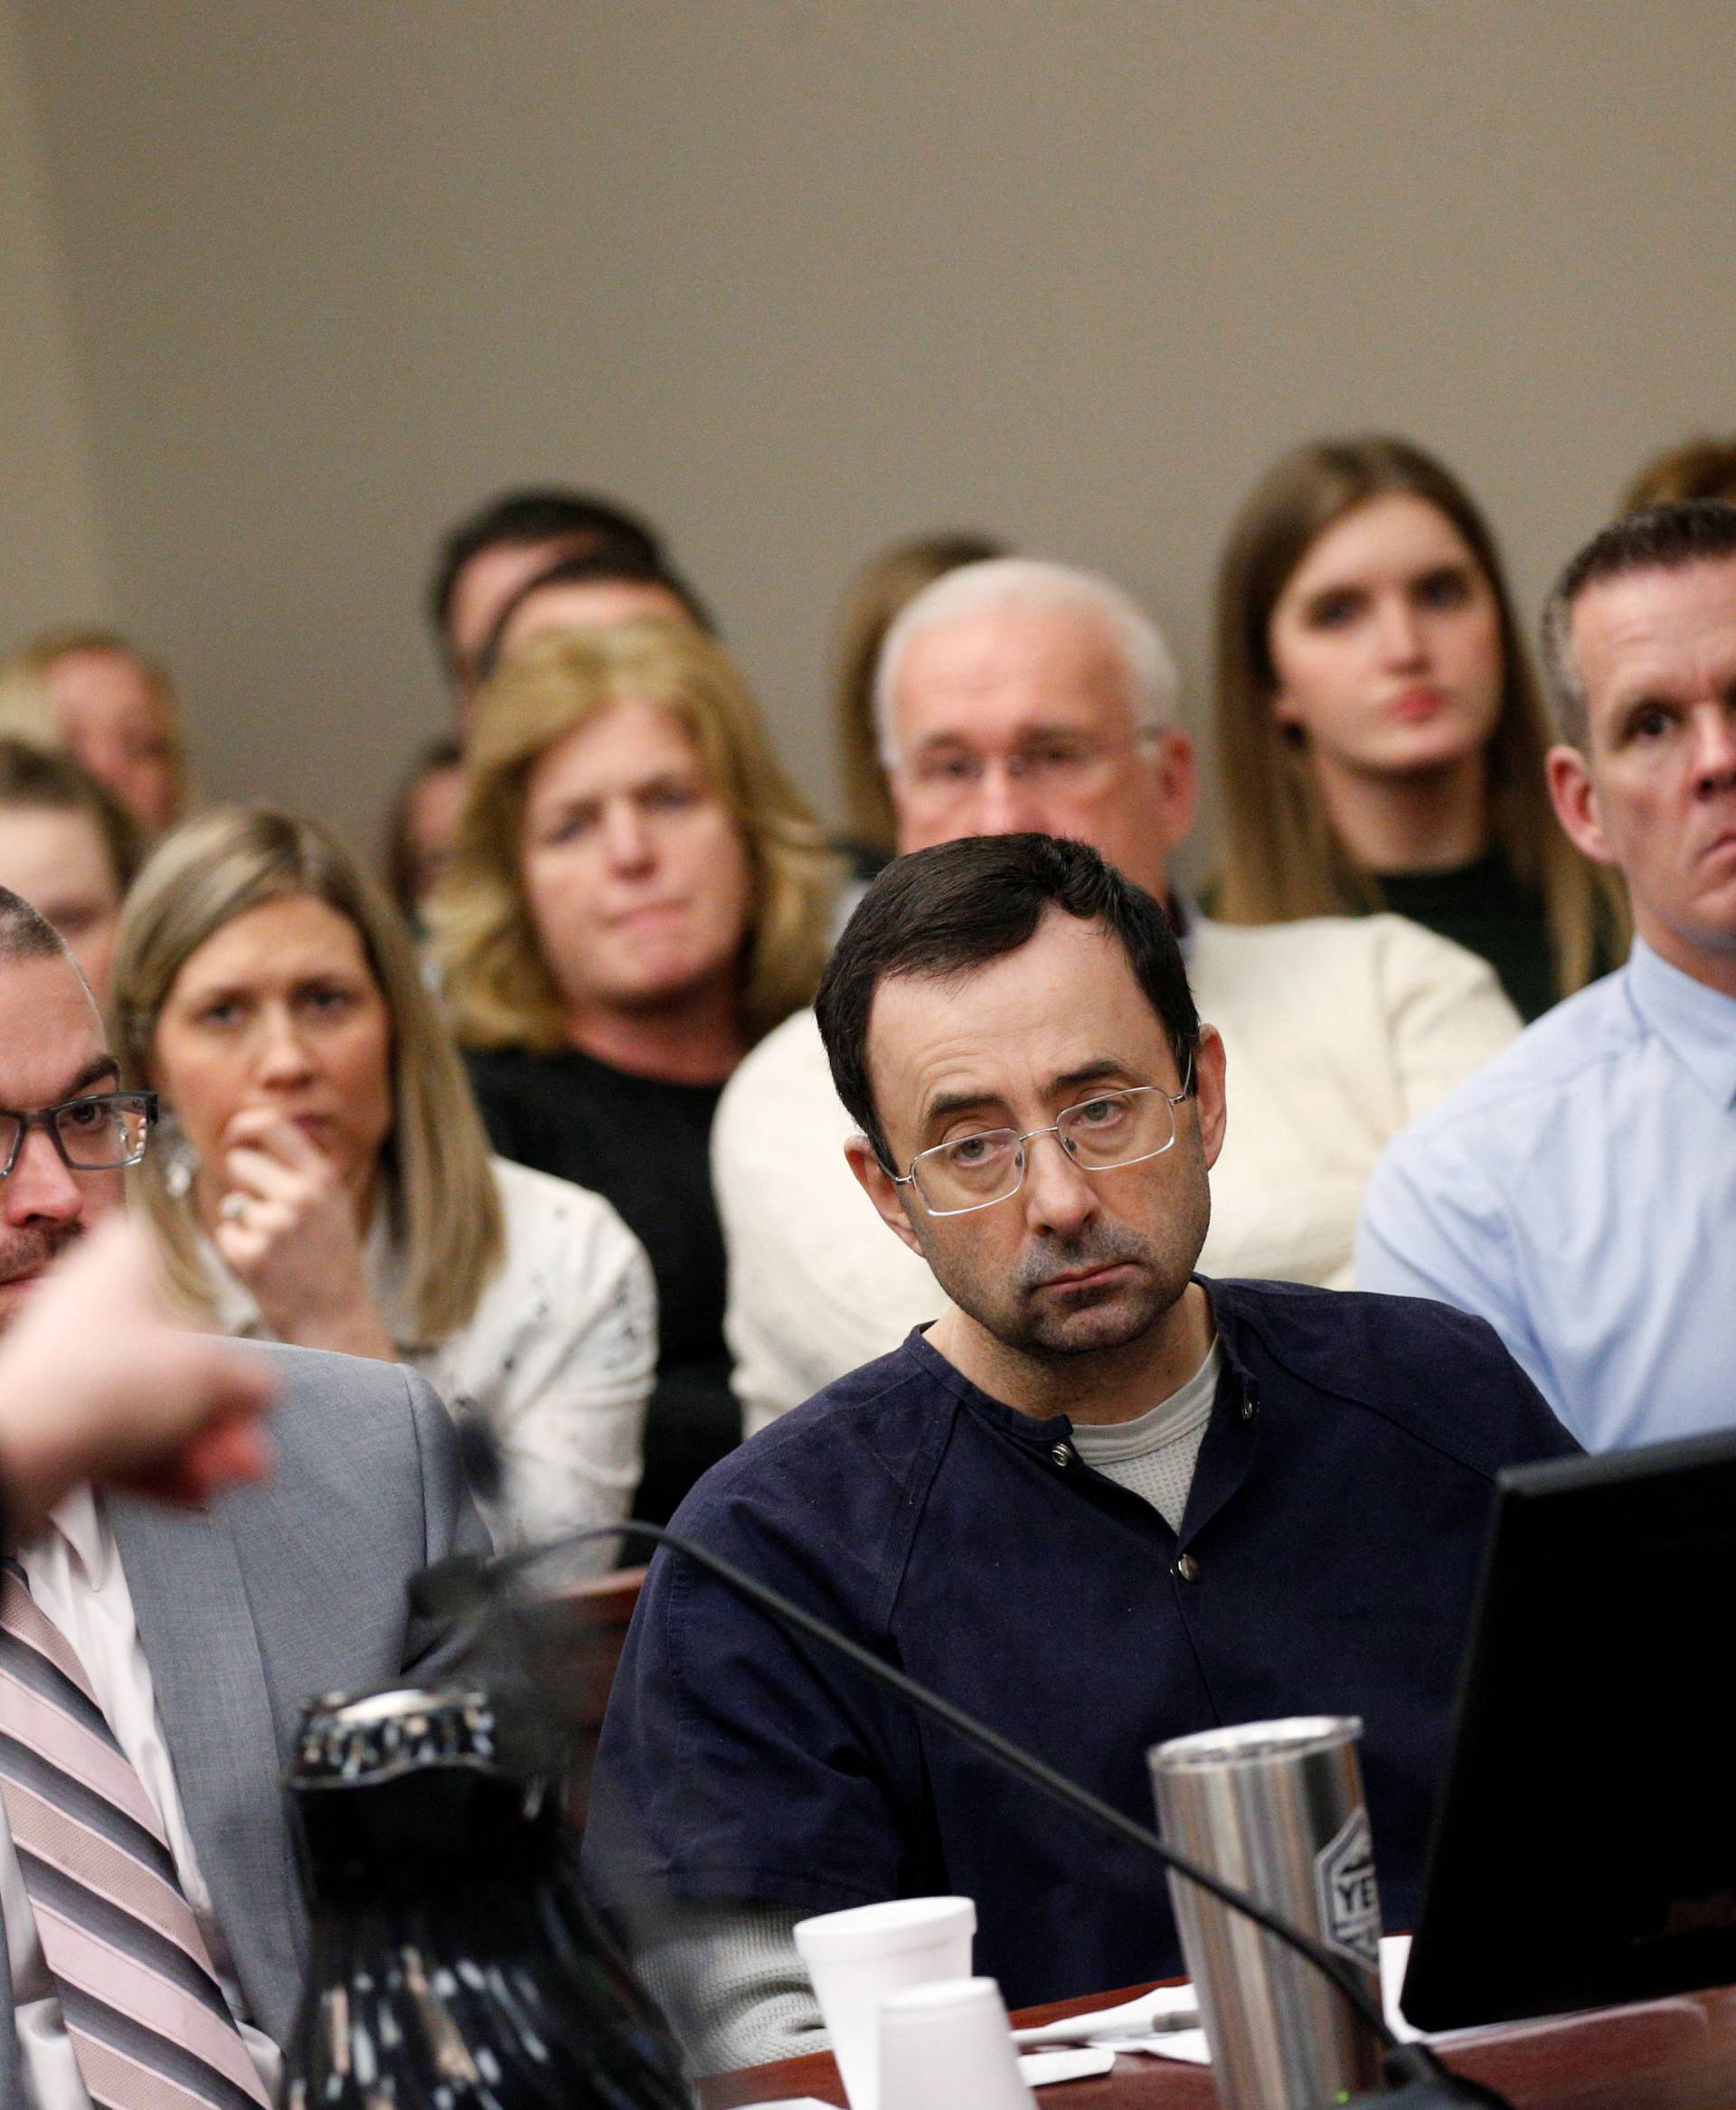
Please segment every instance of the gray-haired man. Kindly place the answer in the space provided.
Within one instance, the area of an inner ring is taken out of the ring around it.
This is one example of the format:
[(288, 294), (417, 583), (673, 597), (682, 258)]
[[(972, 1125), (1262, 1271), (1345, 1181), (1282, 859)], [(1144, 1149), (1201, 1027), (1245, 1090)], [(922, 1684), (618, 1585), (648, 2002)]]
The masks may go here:
[[(1155, 626), (1125, 593), (1099, 577), (1049, 563), (1005, 558), (953, 570), (913, 599), (886, 636), (878, 676), (879, 728), (904, 852), (968, 836), (1032, 831), (1085, 841), (1173, 909), (1198, 1003), (1226, 1048), (1237, 1112), (1213, 1178), (1213, 1219), (1202, 1265), (1213, 1273), (1343, 1286), (1363, 1187), (1386, 1142), (1515, 1034), (1519, 1022), (1485, 963), (1401, 918), (1385, 915), (1236, 929), (1190, 912), (1169, 887), (1169, 864), (1193, 822), (1197, 780), (1192, 742), (1174, 722), (1178, 684), (1173, 661)], [(747, 1059), (725, 1092), (713, 1131), (713, 1173), (730, 1256), (729, 1338), (750, 1432), (898, 1342), (945, 1305), (926, 1262), (886, 1237), (850, 1176), (843, 1154), (853, 1127), (834, 1090), (811, 1013), (780, 1026)]]

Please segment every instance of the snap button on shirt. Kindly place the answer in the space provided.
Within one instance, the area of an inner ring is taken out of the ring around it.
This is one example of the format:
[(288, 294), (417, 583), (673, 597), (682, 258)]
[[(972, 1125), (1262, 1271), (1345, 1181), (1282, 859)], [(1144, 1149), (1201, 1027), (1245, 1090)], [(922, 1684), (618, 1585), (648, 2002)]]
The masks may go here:
[(1051, 1455), (1053, 1462), (1058, 1467), (1065, 1468), (1072, 1463), (1074, 1455), (1067, 1443), (1061, 1442), (1057, 1444), (1052, 1448)]
[(1191, 1583), (1198, 1580), (1201, 1572), (1199, 1563), (1192, 1554), (1184, 1553), (1179, 1557), (1175, 1565), (1175, 1571), (1182, 1580)]

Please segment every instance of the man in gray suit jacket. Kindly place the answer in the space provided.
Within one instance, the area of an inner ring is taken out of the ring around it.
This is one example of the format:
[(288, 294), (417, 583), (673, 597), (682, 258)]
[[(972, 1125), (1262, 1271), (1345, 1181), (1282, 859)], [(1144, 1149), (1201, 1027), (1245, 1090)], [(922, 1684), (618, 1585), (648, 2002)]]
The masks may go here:
[[(307, 1937), (280, 1789), (303, 1703), (315, 1694), (438, 1678), (447, 1656), (442, 1634), (411, 1615), (404, 1585), (420, 1566), (487, 1543), (464, 1484), (450, 1418), (422, 1379), (398, 1366), (290, 1348), (260, 1349), (278, 1380), (272, 1477), (192, 1511), (79, 1491), (7, 1555), (0, 1594), (0, 1960), (14, 1997), (0, 2032), (0, 2105), (86, 2110), (94, 2095), (125, 2103), (187, 2098), (223, 2106), (266, 2099), (298, 1995)], [(0, 1329), (18, 1312), (55, 1256), (121, 1202), (122, 1165), (141, 1156), (153, 1109), (122, 1093), (94, 1005), (53, 933), (20, 900), (0, 889)], [(140, 2004), (79, 1975), (102, 1949), (120, 1954)], [(157, 1886), (133, 1946), (119, 1898), (141, 1866)], [(190, 1973), (199, 2030), (209, 2031), (203, 2061), (160, 2021), (185, 2002)], [(82, 1825), (91, 1835), (95, 1879), (58, 1842)], [(59, 1804), (52, 1789), (64, 1750), (75, 1781)], [(154, 2005), (150, 1969), (169, 1991)]]

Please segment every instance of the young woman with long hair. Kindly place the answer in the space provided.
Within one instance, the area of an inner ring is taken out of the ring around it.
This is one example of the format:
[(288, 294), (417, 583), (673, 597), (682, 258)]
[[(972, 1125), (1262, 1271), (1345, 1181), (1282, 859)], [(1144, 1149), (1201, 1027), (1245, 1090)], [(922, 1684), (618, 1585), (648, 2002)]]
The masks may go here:
[(1625, 920), (1618, 896), (1566, 841), (1549, 805), (1543, 772), (1549, 734), (1491, 530), (1461, 485), (1442, 465), (1403, 439), (1378, 436), (1307, 443), (1275, 465), (1250, 495), (1229, 537), (1219, 578), (1217, 649), (1219, 760), (1224, 791), (1225, 855), (1217, 912), (1228, 921), (1255, 924), (1386, 908), (1416, 920), (1490, 959), (1521, 1013), (1533, 1018), (1618, 957)]

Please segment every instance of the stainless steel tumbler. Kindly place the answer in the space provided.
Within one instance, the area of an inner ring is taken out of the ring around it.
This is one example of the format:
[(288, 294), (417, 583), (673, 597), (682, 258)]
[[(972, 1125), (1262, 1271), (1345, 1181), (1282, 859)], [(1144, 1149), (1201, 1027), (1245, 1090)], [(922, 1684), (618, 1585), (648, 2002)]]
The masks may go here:
[[(1305, 1717), (1213, 1730), (1170, 1740), (1149, 1752), (1161, 1832), (1176, 1849), (1316, 1937), (1355, 1966), (1378, 2003), (1381, 1917), (1372, 1844), (1355, 1743), (1363, 1724), (1351, 1718)], [(1222, 2110), (1316, 2110), (1382, 2086), (1379, 2039), (1304, 1957), (1188, 1881), (1171, 1874), (1170, 1891), (1188, 1968), (1196, 1987)]]

